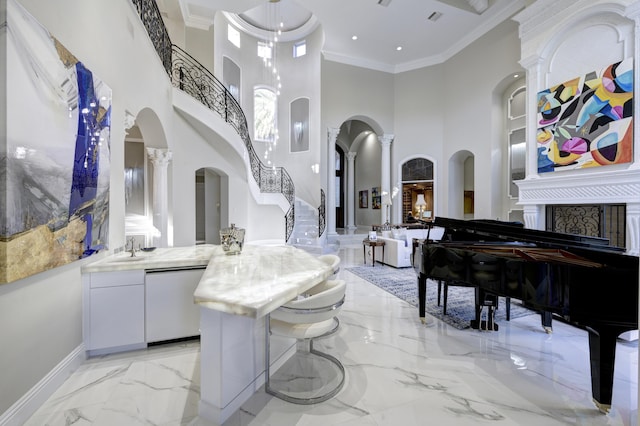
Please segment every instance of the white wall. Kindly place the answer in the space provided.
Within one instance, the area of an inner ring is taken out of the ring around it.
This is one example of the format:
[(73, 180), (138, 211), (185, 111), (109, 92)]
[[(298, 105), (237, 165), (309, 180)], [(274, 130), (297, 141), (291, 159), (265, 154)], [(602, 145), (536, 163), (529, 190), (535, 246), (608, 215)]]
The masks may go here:
[[(278, 42), (277, 61), (282, 85), (281, 94), (278, 99), (278, 129), (280, 138), (275, 149), (269, 155), (276, 166), (284, 166), (294, 182), (295, 188), (295, 196), (314, 206), (318, 207), (320, 200), (320, 176), (311, 172), (311, 165), (321, 162), (321, 145), (325, 140), (326, 131), (320, 131), (320, 57), (322, 38), (322, 32), (318, 30), (305, 38), (307, 50), (307, 54), (299, 58), (292, 58), (293, 42)], [(217, 13), (214, 22), (215, 75), (222, 78), (223, 57), (227, 56), (241, 68), (241, 85), (240, 102), (247, 120), (249, 133), (253, 141), (253, 90), (256, 85), (271, 85), (270, 72), (266, 71), (261, 58), (257, 56), (257, 39), (243, 32), (240, 39), (241, 49), (237, 48), (227, 40), (228, 22), (222, 13)], [(304, 152), (290, 154), (290, 102), (302, 96), (310, 99), (309, 141), (310, 149)], [(266, 146), (261, 142), (254, 142), (254, 147), (261, 160)]]
[[(444, 83), (444, 68), (441, 64), (399, 74), (395, 78), (395, 139), (392, 145), (392, 155), (391, 186), (401, 183), (401, 165), (410, 159), (418, 157), (425, 157), (434, 162), (434, 216), (442, 215), (445, 210), (443, 202), (441, 183), (447, 181), (442, 173), (445, 169), (442, 165), (445, 132), (444, 123), (444, 98), (449, 95), (447, 88)], [(393, 214), (393, 223), (403, 222), (400, 198), (392, 204)]]
[[(321, 128), (323, 140), (322, 163), (322, 187), (326, 189), (327, 175), (327, 167), (332, 170), (334, 159), (328, 158), (327, 147), (327, 128), (338, 128), (346, 121), (353, 118), (367, 118), (381, 128), (384, 134), (394, 134), (394, 79), (392, 74), (322, 60), (322, 121)], [(381, 144), (376, 140), (359, 147), (355, 162), (356, 203), (355, 225), (368, 225), (381, 223), (381, 210), (371, 210), (371, 186), (381, 187), (380, 176), (380, 166)], [(357, 191), (364, 189), (369, 189), (369, 209), (358, 209)], [(348, 198), (345, 192), (345, 204)], [(391, 148), (393, 153), (395, 141)], [(373, 151), (369, 152), (370, 147)]]
[[(506, 146), (495, 139), (502, 137), (494, 131), (493, 102), (494, 90), (505, 77), (517, 71), (522, 71), (518, 61), (520, 57), (518, 31), (517, 25), (512, 21), (506, 21), (459, 53), (444, 64), (444, 77), (443, 84), (445, 88), (443, 101), (444, 113), (444, 128), (443, 159), (448, 166), (448, 159), (453, 153), (463, 150), (473, 153), (475, 160), (475, 218), (495, 218), (501, 214), (501, 203), (494, 205), (493, 200), (494, 182), (491, 168), (502, 168), (501, 155), (494, 150), (505, 150)], [(446, 195), (449, 191), (444, 190), (441, 194)], [(443, 171), (446, 177), (449, 172)]]
[[(124, 245), (124, 109), (135, 112), (150, 105), (166, 123), (172, 113), (169, 85), (166, 76), (130, 1), (123, 0), (100, 3), (63, 0), (52, 2), (26, 0), (20, 2), (63, 44), (113, 90), (111, 141), (110, 247)], [(0, 286), (0, 324), (0, 339), (2, 346), (0, 353), (0, 413), (5, 411), (77, 347), (82, 344), (81, 323), (81, 279), (80, 268), (86, 259), (12, 283)], [(16, 67), (15, 58), (8, 58), (6, 67)]]

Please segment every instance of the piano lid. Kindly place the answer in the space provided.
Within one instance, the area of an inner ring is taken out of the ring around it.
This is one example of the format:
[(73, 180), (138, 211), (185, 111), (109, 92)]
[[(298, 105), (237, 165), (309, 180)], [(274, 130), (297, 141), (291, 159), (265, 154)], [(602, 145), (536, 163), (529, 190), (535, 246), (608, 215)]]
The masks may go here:
[(509, 241), (526, 242), (551, 246), (558, 248), (569, 247), (585, 247), (595, 249), (620, 252), (624, 252), (625, 248), (618, 247), (609, 245), (609, 240), (604, 238), (537, 230), (524, 228), (521, 224), (512, 222), (503, 222), (491, 220), (463, 220), (440, 217), (436, 217), (433, 221), (433, 225), (445, 228), (449, 233), (456, 234), (457, 238), (465, 234), (473, 236), (475, 240), (482, 241), (485, 236), (487, 241)]

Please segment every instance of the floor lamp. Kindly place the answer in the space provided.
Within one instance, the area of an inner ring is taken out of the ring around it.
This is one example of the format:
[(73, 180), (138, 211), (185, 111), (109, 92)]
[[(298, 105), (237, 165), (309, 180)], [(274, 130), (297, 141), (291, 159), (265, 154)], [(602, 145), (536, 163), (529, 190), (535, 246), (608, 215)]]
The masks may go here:
[(423, 211), (424, 211), (427, 204), (424, 197), (424, 194), (418, 194), (417, 196), (417, 200), (415, 205), (419, 212), (418, 220), (423, 220)]

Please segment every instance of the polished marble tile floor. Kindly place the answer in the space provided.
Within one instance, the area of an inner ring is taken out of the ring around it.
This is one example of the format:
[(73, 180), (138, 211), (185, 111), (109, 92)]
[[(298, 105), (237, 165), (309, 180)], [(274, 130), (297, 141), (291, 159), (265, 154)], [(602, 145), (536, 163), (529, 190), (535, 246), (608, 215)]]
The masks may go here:
[[(416, 308), (346, 271), (346, 267), (363, 264), (361, 244), (340, 248), (342, 263), (339, 277), (348, 281), (347, 299), (341, 314), (341, 326), (337, 334), (317, 342), (316, 347), (336, 355), (345, 366), (347, 379), (343, 390), (330, 401), (311, 406), (301, 406), (287, 403), (259, 391), (226, 422), (226, 426), (257, 425), (285, 426), (294, 425), (529, 425), (637, 425), (637, 407), (638, 349), (635, 343), (618, 343), (617, 350), (612, 411), (607, 415), (600, 414), (592, 404), (587, 337), (586, 331), (555, 321), (553, 334), (543, 333), (536, 315), (501, 323), (499, 332), (458, 330), (432, 318), (424, 326), (418, 318)], [(199, 395), (199, 343), (195, 342), (158, 346), (145, 350), (88, 359), (29, 420), (28, 425), (205, 425), (197, 416)]]

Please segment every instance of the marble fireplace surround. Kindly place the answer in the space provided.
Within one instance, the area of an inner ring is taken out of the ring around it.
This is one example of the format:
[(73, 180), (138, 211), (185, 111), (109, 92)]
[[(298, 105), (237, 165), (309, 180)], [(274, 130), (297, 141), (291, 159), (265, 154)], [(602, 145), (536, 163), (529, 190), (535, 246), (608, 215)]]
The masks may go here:
[(544, 229), (545, 221), (545, 205), (626, 204), (626, 230), (627, 254), (638, 256), (640, 252), (639, 236), (640, 228), (640, 166), (633, 166), (623, 170), (611, 166), (609, 170), (604, 171), (596, 170), (583, 170), (579, 172), (557, 172), (552, 174), (534, 175), (515, 183), (519, 186), (519, 205), (523, 206), (525, 226), (531, 229)]

